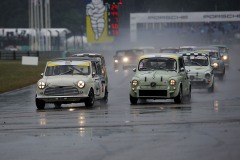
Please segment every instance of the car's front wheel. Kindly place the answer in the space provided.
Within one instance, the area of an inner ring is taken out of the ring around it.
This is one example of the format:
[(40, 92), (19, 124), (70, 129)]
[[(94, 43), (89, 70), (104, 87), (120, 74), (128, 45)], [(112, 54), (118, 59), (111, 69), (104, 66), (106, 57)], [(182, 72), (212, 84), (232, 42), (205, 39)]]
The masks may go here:
[(213, 82), (211, 87), (208, 88), (208, 92), (210, 93), (214, 92), (214, 82)]
[(138, 98), (136, 98), (132, 96), (131, 95), (130, 93), (130, 103), (134, 105), (135, 104), (137, 104)]
[(54, 103), (55, 108), (58, 109), (56, 108), (61, 108), (61, 103)]
[(36, 105), (39, 110), (43, 110), (45, 107), (45, 102), (43, 100), (39, 100), (37, 97), (35, 100)]
[(181, 86), (178, 94), (174, 99), (174, 102), (178, 104), (180, 104), (182, 101), (183, 97), (182, 90), (182, 89)]
[(94, 105), (95, 99), (94, 91), (91, 89), (89, 93), (88, 97), (85, 101), (85, 106), (88, 107), (92, 107)]
[(103, 104), (107, 104), (108, 102), (108, 91), (106, 87), (105, 92), (105, 94), (103, 98), (100, 102)]

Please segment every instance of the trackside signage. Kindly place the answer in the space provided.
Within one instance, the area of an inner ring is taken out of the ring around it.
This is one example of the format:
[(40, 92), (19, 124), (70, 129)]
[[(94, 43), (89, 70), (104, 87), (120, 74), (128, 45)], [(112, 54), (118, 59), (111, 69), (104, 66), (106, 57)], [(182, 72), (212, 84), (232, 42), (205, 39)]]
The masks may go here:
[(170, 12), (162, 13), (131, 13), (130, 16), (130, 31), (131, 41), (135, 41), (137, 37), (137, 24), (140, 23), (176, 23), (195, 22), (230, 22), (239, 21), (240, 23), (240, 11), (226, 11), (224, 12), (174, 12), (168, 13)]
[(131, 22), (144, 23), (148, 23), (175, 22), (210, 22), (208, 21), (218, 22), (223, 21), (221, 22), (228, 21), (240, 21), (240, 11), (233, 11), (231, 12), (184, 12), (176, 13), (178, 12), (170, 13), (132, 13), (131, 16)]

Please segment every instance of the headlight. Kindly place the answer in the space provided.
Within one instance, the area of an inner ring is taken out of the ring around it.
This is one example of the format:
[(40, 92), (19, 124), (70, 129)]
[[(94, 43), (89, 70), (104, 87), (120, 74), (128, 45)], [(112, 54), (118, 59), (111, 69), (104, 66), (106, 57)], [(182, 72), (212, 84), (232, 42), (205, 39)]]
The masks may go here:
[(218, 63), (214, 62), (216, 63), (213, 63), (213, 67), (216, 68), (218, 67)]
[(78, 85), (79, 88), (84, 88), (85, 84), (83, 81), (79, 81), (77, 85)]
[(173, 79), (171, 79), (169, 83), (170, 83), (171, 86), (174, 86), (176, 83), (177, 82)]
[(44, 82), (40, 82), (42, 81), (38, 82), (38, 88), (40, 89), (44, 89), (46, 87), (46, 83)]
[(210, 79), (211, 75), (210, 73), (206, 73), (205, 76), (206, 79)]
[(118, 60), (114, 60), (115, 63), (118, 63)]
[(223, 60), (227, 60), (228, 58), (225, 54), (223, 57)]
[(128, 57), (124, 57), (123, 60), (123, 62), (128, 62), (129, 60), (129, 58)]
[(138, 84), (138, 80), (132, 80), (132, 84), (133, 86), (137, 86)]

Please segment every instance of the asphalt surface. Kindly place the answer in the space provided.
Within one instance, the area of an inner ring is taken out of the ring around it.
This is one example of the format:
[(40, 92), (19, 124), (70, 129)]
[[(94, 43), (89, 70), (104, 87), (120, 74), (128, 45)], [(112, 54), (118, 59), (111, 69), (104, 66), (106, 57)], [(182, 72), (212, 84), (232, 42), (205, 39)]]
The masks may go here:
[(34, 100), (35, 92), (35, 85), (0, 95), (0, 160), (54, 160), (52, 159), (64, 160), (68, 159), (75, 160), (154, 160), (158, 159), (169, 160), (239, 160), (240, 156), (240, 87), (239, 83), (240, 77), (240, 66), (239, 62), (240, 58), (239, 47), (233, 46), (230, 49), (231, 60), (230, 67), (226, 72), (226, 77), (221, 81), (216, 78), (215, 85), (215, 93), (209, 93), (205, 90), (192, 90), (192, 99), (190, 104), (174, 104), (172, 100), (168, 100), (148, 101), (144, 103), (136, 105), (130, 105), (129, 98), (129, 83), (133, 73), (131, 70), (115, 72), (112, 66), (111, 59), (112, 55), (108, 56), (108, 60), (109, 92), (109, 102), (107, 106), (102, 106), (97, 101), (92, 109), (85, 108), (83, 104), (73, 104), (65, 105), (60, 109), (54, 109), (53, 105), (47, 105), (45, 111), (37, 111)]

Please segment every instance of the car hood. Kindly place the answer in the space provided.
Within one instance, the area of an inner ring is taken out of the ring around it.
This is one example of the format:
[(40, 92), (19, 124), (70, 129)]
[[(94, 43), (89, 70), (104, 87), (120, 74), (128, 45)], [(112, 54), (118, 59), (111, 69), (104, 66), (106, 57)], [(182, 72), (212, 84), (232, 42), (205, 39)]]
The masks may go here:
[(73, 75), (62, 75), (60, 76), (50, 76), (43, 78), (48, 86), (69, 86), (76, 85), (78, 81), (80, 81), (81, 80), (86, 82), (89, 79), (88, 76), (75, 75), (71, 76)]
[(185, 67), (189, 74), (190, 73), (204, 73), (208, 71), (210, 72), (210, 70), (209, 66), (185, 66)]

